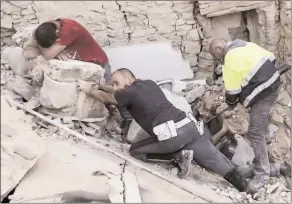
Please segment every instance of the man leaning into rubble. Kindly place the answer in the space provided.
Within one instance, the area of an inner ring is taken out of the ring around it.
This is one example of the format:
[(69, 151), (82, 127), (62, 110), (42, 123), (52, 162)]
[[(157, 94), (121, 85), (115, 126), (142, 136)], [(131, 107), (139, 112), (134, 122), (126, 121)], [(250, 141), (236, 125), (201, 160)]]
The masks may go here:
[[(275, 63), (276, 60), (274, 54), (253, 43), (240, 40), (229, 42), (221, 38), (213, 40), (210, 45), (209, 50), (215, 59), (222, 61), (222, 71), (225, 88), (226, 103), (230, 106), (235, 107), (238, 102), (247, 108), (251, 107), (250, 114), (250, 122), (248, 134), (251, 141), (255, 156), (254, 163), (254, 178), (249, 182), (247, 191), (252, 193), (255, 192), (269, 182), (270, 170), (266, 137), (268, 130), (269, 115), (274, 104), (279, 94), (280, 80), (280, 75), (276, 68)], [(277, 165), (278, 171), (280, 171), (280, 165)]]
[[(86, 84), (80, 84), (80, 89), (103, 103), (126, 106), (128, 110), (137, 123), (150, 135), (150, 137), (132, 144), (130, 148), (130, 154), (134, 157), (145, 161), (170, 160), (176, 160), (180, 171), (178, 175), (181, 178), (185, 177), (190, 171), (192, 159), (202, 166), (222, 176), (239, 190), (243, 191), (247, 184), (246, 180), (241, 176), (237, 170), (226, 157), (213, 146), (206, 135), (200, 135), (195, 123), (182, 111), (173, 106), (167, 99), (163, 92), (157, 84), (150, 80), (142, 80), (136, 79), (132, 72), (125, 68), (115, 71), (112, 75), (113, 86), (115, 91), (114, 95), (99, 90), (95, 90)], [(169, 129), (173, 130), (168, 132)]]
[[(100, 88), (112, 94), (113, 90), (112, 86), (108, 85), (111, 79), (111, 67), (109, 63), (109, 60), (105, 52), (88, 31), (88, 30), (76, 21), (72, 19), (67, 19), (64, 18), (46, 22), (37, 27), (33, 34), (33, 38), (31, 42), (27, 44), (24, 48), (23, 54), (24, 56), (29, 53), (29, 50), (36, 45), (39, 49), (42, 56), (48, 60), (56, 58), (62, 60), (78, 60), (87, 62), (91, 62), (99, 65), (106, 70), (104, 75), (105, 81), (100, 83)], [(130, 115), (124, 107), (118, 107), (122, 117), (124, 120), (122, 125), (122, 129), (124, 133), (128, 131), (129, 125), (132, 120)]]

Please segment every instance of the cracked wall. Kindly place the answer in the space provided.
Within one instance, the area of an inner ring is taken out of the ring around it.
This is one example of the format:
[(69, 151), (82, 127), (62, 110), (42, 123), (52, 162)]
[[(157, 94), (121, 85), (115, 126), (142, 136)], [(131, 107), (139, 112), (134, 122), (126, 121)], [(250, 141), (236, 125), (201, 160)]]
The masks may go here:
[[(37, 25), (42, 22), (60, 17), (66, 17), (75, 19), (85, 26), (99, 43), (104, 47), (110, 46), (111, 47), (135, 43), (141, 43), (165, 40), (171, 40), (174, 48), (181, 51), (184, 57), (188, 59), (194, 71), (199, 71), (197, 75), (210, 76), (214, 65), (213, 57), (208, 53), (209, 42), (214, 36), (221, 37), (231, 40), (238, 38), (255, 42), (275, 53), (279, 59), (290, 63), (291, 5), (291, 1), (278, 1), (266, 2), (259, 7), (258, 4), (249, 2), (245, 8), (234, 3), (234, 8), (230, 9), (231, 4), (224, 4), (221, 14), (213, 1), (209, 3), (216, 6), (210, 7), (203, 6), (206, 4), (199, 1), (201, 5), (196, 1), (9, 1), (1, 1), (1, 51), (5, 46), (13, 44), (11, 37), (15, 32), (20, 30), (28, 25)], [(202, 11), (206, 13), (206, 15), (201, 15)]]
[(193, 3), (190, 1), (99, 1), (25, 1), (13, 1), (13, 4), (1, 1), (1, 45), (11, 45), (11, 35), (15, 32), (26, 26), (26, 24), (37, 24), (52, 19), (63, 17), (72, 18), (76, 20), (86, 27), (95, 38), (103, 47), (110, 46), (112, 47), (125, 44), (151, 42), (161, 40), (171, 40), (174, 47), (182, 52), (185, 58), (188, 58), (192, 67), (197, 66), (197, 57), (201, 48), (200, 38), (196, 26), (196, 22), (193, 18)]

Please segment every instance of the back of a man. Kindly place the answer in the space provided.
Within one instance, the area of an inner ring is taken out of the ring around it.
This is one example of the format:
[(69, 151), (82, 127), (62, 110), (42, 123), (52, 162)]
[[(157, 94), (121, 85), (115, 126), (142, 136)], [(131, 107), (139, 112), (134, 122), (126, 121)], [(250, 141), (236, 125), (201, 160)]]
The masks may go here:
[[(170, 120), (174, 120), (175, 123), (181, 120), (186, 117), (185, 113), (172, 105), (167, 99), (160, 88), (154, 81), (150, 80), (138, 80), (138, 79), (133, 82), (133, 84), (126, 89), (120, 92), (116, 93), (120, 105), (126, 105), (129, 112), (141, 127), (151, 135), (154, 135), (152, 128), (156, 126), (156, 125), (161, 124)], [(147, 100), (144, 98), (147, 97)]]
[(62, 45), (66, 45), (66, 49), (67, 57), (70, 59), (78, 60), (97, 63), (103, 66), (109, 62), (106, 54), (90, 33), (80, 24), (76, 21), (72, 19), (58, 19), (55, 21), (59, 21), (60, 25), (59, 38), (56, 42)]

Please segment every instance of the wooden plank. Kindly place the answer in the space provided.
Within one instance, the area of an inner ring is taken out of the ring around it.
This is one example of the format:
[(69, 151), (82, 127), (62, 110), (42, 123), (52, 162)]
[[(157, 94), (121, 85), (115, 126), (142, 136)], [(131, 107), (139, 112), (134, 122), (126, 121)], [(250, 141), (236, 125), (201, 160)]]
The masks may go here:
[(142, 203), (141, 194), (140, 196), (139, 188), (136, 176), (135, 174), (126, 170), (123, 174), (123, 179), (125, 187), (125, 203)]
[(223, 15), (231, 13), (239, 12), (253, 9), (258, 8), (265, 6), (267, 2), (265, 1), (220, 1), (222, 2), (215, 1), (211, 2), (203, 1), (199, 1), (199, 6), (201, 15), (207, 15), (207, 17), (209, 17)]
[(228, 10), (225, 10), (212, 13), (205, 15), (208, 17), (220, 16), (223, 15), (235, 13), (244, 11), (249, 10), (260, 8), (265, 6), (269, 4), (271, 2), (267, 2), (260, 4), (261, 5), (257, 4), (252, 6), (246, 7), (235, 7)]

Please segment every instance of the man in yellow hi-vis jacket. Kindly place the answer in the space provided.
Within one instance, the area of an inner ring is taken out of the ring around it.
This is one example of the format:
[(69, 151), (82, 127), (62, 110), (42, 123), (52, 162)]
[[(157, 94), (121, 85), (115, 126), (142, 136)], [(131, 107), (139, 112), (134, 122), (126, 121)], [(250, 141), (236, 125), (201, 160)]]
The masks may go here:
[[(209, 50), (215, 59), (222, 61), (222, 71), (225, 88), (226, 103), (231, 106), (235, 106), (239, 102), (247, 108), (251, 107), (250, 114), (250, 122), (248, 135), (249, 135), (255, 155), (254, 166), (254, 178), (249, 182), (248, 189), (249, 192), (254, 192), (268, 183), (270, 174), (270, 167), (266, 140), (266, 136), (268, 132), (269, 114), (279, 94), (280, 79), (280, 75), (275, 66), (275, 62), (276, 60), (274, 54), (253, 43), (240, 40), (235, 40), (231, 42), (230, 42), (220, 38), (213, 40), (210, 45)], [(281, 168), (279, 164), (277, 168)]]

